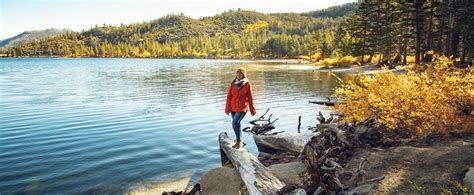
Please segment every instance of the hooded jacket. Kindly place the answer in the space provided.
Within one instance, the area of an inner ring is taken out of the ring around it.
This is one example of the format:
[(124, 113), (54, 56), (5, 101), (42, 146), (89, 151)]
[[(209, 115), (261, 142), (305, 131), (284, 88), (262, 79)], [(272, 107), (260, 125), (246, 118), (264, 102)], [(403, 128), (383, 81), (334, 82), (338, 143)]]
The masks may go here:
[(235, 80), (233, 80), (230, 85), (227, 96), (226, 101), (225, 113), (236, 112), (247, 112), (247, 107), (249, 107), (251, 115), (255, 115), (256, 114), (256, 110), (254, 106), (253, 98), (252, 89), (250, 82), (246, 82), (240, 89), (237, 89), (234, 84)]

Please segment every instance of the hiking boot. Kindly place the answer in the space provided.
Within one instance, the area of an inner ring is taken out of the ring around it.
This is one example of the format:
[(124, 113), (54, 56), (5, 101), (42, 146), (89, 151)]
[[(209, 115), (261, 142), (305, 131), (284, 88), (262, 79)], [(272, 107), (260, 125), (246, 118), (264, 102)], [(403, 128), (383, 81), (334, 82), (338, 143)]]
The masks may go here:
[(244, 144), (242, 141), (236, 141), (236, 142), (232, 147), (236, 149), (242, 148)]

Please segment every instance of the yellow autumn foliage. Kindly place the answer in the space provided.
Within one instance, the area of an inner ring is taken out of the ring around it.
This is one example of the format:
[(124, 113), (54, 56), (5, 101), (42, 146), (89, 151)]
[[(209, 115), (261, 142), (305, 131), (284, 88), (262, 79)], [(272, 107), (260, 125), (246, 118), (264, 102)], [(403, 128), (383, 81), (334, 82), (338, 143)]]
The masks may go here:
[(268, 22), (259, 20), (260, 21), (256, 21), (256, 22), (251, 24), (247, 24), (245, 27), (244, 32), (248, 33), (257, 32), (263, 29), (265, 29), (269, 27), (269, 23)]
[(354, 64), (357, 60), (357, 58), (352, 56), (346, 56), (339, 58), (338, 61), (339, 64)]
[(340, 100), (346, 102), (346, 104), (340, 104), (335, 106), (335, 110), (342, 116), (344, 122), (361, 122), (369, 118), (375, 119), (380, 125), (384, 125), (389, 129), (397, 129), (406, 130), (418, 135), (422, 135), (433, 130), (441, 132), (446, 132), (462, 126), (463, 121), (467, 118), (472, 118), (471, 113), (474, 108), (474, 77), (473, 72), (474, 68), (462, 69), (455, 68), (452, 62), (445, 58), (440, 58), (431, 64), (422, 66), (418, 65), (410, 65), (407, 69), (407, 74), (396, 74), (389, 71), (371, 76), (367, 75), (357, 75), (355, 80), (345, 81), (340, 88), (336, 88), (334, 96)]
[(308, 56), (302, 55), (299, 56), (296, 56), (296, 59), (308, 60), (308, 61), (312, 59)]
[(310, 56), (311, 58), (311, 60), (318, 61), (322, 59), (322, 54), (318, 52)]
[(349, 66), (353, 64), (357, 61), (357, 58), (352, 56), (343, 56), (345, 57), (333, 58), (327, 58), (323, 59), (316, 63), (316, 65), (333, 66)]
[[(363, 56), (364, 60), (365, 63), (378, 63), (378, 62), (380, 59), (381, 55), (377, 54), (375, 54), (371, 57), (373, 58), (370, 58), (370, 55), (365, 55)], [(360, 61), (361, 60), (361, 56), (356, 57), (358, 58), (357, 61)], [(371, 59), (370, 62), (367, 61), (370, 59)]]

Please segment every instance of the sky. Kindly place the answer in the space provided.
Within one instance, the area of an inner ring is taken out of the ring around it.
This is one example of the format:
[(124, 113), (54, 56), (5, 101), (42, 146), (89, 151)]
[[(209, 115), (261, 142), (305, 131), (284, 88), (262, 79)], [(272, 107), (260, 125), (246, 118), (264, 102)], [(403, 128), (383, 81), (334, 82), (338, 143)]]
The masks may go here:
[(197, 19), (204, 16), (212, 16), (231, 9), (235, 10), (239, 8), (246, 10), (252, 10), (263, 13), (294, 12), (298, 13), (316, 10), (355, 1), (356, 0), (242, 0), (0, 0), (0, 13), (1, 17), (0, 24), (0, 40), (12, 37), (25, 31), (38, 30), (42, 30), (50, 28), (65, 28), (76, 31), (86, 30), (96, 25), (114, 25), (127, 24), (152, 20), (157, 19), (168, 14), (182, 14)]

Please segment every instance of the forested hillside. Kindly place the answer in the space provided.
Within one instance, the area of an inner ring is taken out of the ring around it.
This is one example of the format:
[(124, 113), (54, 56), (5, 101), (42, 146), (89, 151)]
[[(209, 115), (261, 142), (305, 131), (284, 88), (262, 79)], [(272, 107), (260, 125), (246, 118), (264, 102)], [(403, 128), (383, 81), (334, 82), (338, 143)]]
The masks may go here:
[(352, 15), (357, 9), (360, 3), (356, 2), (352, 2), (354, 3), (349, 3), (337, 6), (335, 6), (325, 9), (310, 12), (302, 14), (305, 15), (320, 18), (328, 17), (333, 18), (344, 16)]
[(330, 57), (335, 58), (359, 56), (360, 63), (385, 61), (399, 63), (430, 61), (434, 55), (444, 55), (462, 62), (469, 61), (474, 55), (473, 15), (474, 5), (470, 0), (436, 0), (394, 1), (384, 0), (375, 2), (367, 1), (346, 4), (312, 12), (299, 14), (295, 13), (264, 14), (252, 11), (233, 10), (214, 16), (195, 19), (182, 15), (169, 15), (156, 20), (128, 25), (114, 26), (103, 25), (81, 32), (71, 32), (64, 35), (33, 42), (19, 46), (4, 52), (9, 56), (53, 56), (76, 57), (204, 57), (219, 58), (223, 57), (236, 58), (301, 58), (318, 60)]
[(8, 49), (12, 47), (20, 45), (24, 43), (30, 42), (36, 40), (44, 39), (50, 37), (63, 34), (72, 30), (64, 29), (55, 29), (54, 28), (50, 29), (42, 30), (26, 31), (16, 36), (6, 39), (0, 41), (0, 49)]
[(340, 55), (336, 49), (338, 44), (337, 32), (345, 21), (346, 17), (324, 18), (319, 18), (297, 13), (266, 14), (251, 11), (238, 10), (230, 10), (230, 11), (214, 16), (195, 19), (182, 15), (169, 15), (152, 21), (127, 25), (115, 26), (103, 25), (81, 32), (71, 32), (65, 35), (29, 43), (4, 52), (11, 56), (56, 56), (79, 57), (83, 56), (98, 57), (230, 57), (236, 58), (245, 57), (295, 57), (301, 55), (309, 56), (319, 51), (323, 56)]

